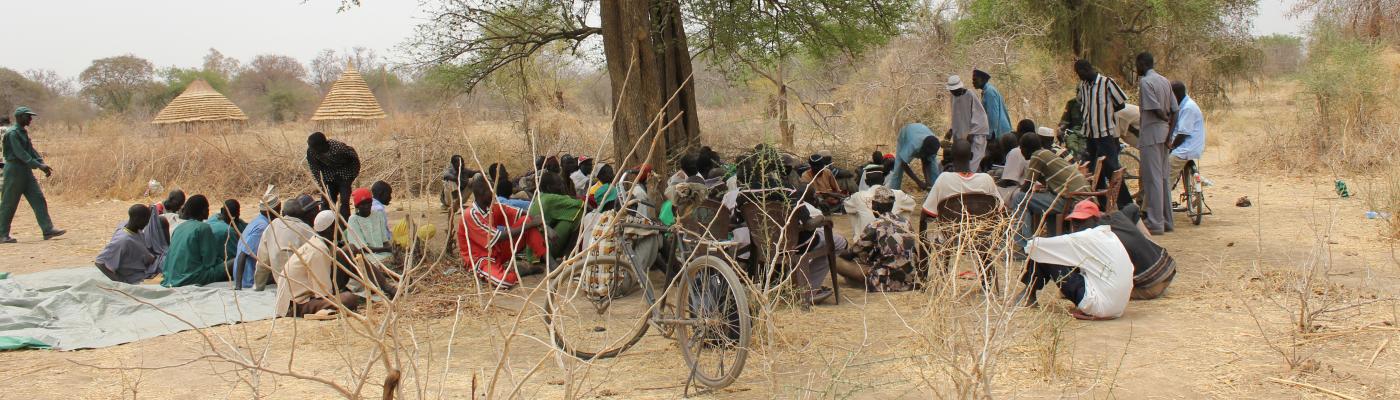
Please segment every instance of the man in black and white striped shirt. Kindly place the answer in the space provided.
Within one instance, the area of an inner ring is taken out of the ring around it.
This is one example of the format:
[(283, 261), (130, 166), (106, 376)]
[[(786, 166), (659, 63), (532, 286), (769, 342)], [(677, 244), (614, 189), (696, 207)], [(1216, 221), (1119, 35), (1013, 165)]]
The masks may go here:
[[(1085, 161), (1089, 161), (1089, 168), (1095, 167), (1094, 159), (1105, 157), (1104, 165), (1105, 171), (1115, 171), (1120, 168), (1119, 157), (1120, 147), (1114, 112), (1123, 109), (1126, 105), (1126, 96), (1114, 80), (1098, 73), (1089, 60), (1081, 59), (1075, 62), (1075, 70), (1082, 82), (1078, 85), (1077, 98), (1081, 108), (1084, 135), (1088, 138), (1085, 154)], [(1102, 173), (1099, 182), (1092, 183), (1096, 187), (1103, 187), (1111, 173)]]

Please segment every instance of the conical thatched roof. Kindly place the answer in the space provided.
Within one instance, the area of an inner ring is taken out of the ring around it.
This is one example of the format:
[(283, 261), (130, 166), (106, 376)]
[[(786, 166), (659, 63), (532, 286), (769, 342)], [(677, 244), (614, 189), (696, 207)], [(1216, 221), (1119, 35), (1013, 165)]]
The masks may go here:
[(188, 85), (184, 92), (175, 98), (163, 109), (156, 116), (152, 122), (158, 124), (223, 121), (244, 121), (248, 119), (241, 109), (224, 96), (216, 91), (205, 80), (195, 80)]
[(362, 77), (353, 66), (348, 65), (342, 75), (333, 85), (323, 101), (312, 117), (311, 121), (334, 120), (358, 120), (383, 119), (386, 115), (381, 108), (375, 97)]

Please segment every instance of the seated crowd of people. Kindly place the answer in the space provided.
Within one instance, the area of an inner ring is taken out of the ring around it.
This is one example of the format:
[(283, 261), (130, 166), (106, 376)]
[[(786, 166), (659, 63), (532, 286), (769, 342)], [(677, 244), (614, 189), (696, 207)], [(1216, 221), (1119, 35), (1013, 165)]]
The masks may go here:
[[(838, 276), (871, 292), (918, 290), (930, 272), (923, 244), (932, 241), (924, 232), (924, 220), (947, 223), (950, 201), (979, 196), (989, 205), (984, 213), (1011, 222), (1014, 258), (1025, 262), (1023, 301), (1033, 305), (1037, 290), (1052, 283), (1075, 305), (1073, 316), (1083, 319), (1113, 319), (1122, 315), (1128, 300), (1160, 297), (1176, 273), (1173, 259), (1152, 240), (1136, 203), (1109, 192), (1104, 179), (1066, 147), (1066, 121), (1057, 129), (1037, 125), (1033, 120), (989, 124), (988, 109), (953, 75), (947, 86), (953, 98), (953, 125), (943, 136), (921, 123), (908, 123), (898, 131), (894, 153), (873, 152), (868, 162), (851, 169), (840, 168), (831, 151), (819, 151), (804, 159), (762, 144), (727, 160), (710, 147), (698, 147), (675, 160), (675, 173), (651, 186), (652, 165), (617, 167), (593, 158), (563, 154), (536, 158), (530, 170), (516, 177), (500, 162), (473, 169), (462, 156), (451, 156), (442, 175), (441, 203), (452, 217), (449, 239), (464, 267), (499, 291), (519, 285), (521, 277), (548, 271), (566, 262), (623, 256), (643, 270), (676, 268), (676, 232), (694, 233), (692, 224), (706, 206), (725, 223), (696, 225), (714, 240), (736, 243), (727, 252), (746, 274), (776, 277), (797, 287), (803, 304), (820, 304), (831, 297)], [(271, 187), (258, 203), (258, 216), (244, 223), (237, 200), (226, 200), (214, 215), (207, 197), (175, 191), (158, 204), (133, 206), (95, 263), (111, 279), (134, 284), (161, 274), (163, 286), (203, 285), (233, 279), (235, 288), (262, 290), (276, 281), (279, 316), (322, 316), (351, 309), (364, 297), (394, 295), (396, 269), (410, 243), (406, 226), (391, 227), (386, 207), (392, 200), (392, 189), (382, 180), (367, 188), (354, 188), (360, 162), (353, 148), (316, 132), (308, 138), (307, 165), (325, 197), (300, 195), (279, 203)], [(776, 218), (762, 210), (780, 204), (795, 237), (785, 245), (796, 253), (776, 274), (767, 219)], [(830, 228), (834, 214), (847, 214), (851, 239)], [(903, 189), (906, 176), (926, 196), (921, 203)], [(976, 70), (973, 86), (988, 91), (990, 75)], [(1008, 119), (1003, 105), (991, 114)], [(638, 279), (630, 274), (617, 274), (618, 279)]]

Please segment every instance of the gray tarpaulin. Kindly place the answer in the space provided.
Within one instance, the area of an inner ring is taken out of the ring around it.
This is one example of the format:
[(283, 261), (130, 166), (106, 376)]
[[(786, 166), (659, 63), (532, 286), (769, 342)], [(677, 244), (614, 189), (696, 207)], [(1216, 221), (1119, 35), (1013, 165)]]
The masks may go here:
[[(233, 291), (227, 284), (204, 287), (163, 288), (157, 285), (132, 285), (110, 281), (93, 267), (89, 266), (15, 276), (0, 281), (0, 337), (34, 338), (58, 350), (70, 350), (107, 347), (197, 328), (274, 318), (275, 291)], [(161, 310), (177, 316), (185, 322), (168, 315)]]

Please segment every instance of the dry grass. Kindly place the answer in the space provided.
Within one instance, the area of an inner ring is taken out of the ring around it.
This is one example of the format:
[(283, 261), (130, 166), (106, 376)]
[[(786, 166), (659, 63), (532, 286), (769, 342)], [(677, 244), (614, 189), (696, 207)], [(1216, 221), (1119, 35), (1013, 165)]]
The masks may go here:
[[(232, 197), (248, 197), (260, 194), (267, 184), (277, 185), (282, 193), (310, 193), (314, 188), (305, 164), (305, 135), (317, 128), (308, 123), (248, 126), (238, 130), (228, 126), (184, 132), (164, 131), (150, 125), (105, 118), (90, 125), (80, 134), (39, 125), (35, 126), (36, 147), (43, 151), (57, 173), (46, 183), (45, 190), (57, 196), (128, 199), (160, 197), (162, 193), (146, 193), (150, 179), (160, 182), (165, 189), (182, 188), (189, 192)], [(501, 162), (516, 172), (527, 169), (533, 157), (518, 123), (503, 121), (478, 123), (467, 113), (447, 111), (436, 115), (395, 117), (367, 125), (319, 126), (333, 139), (343, 141), (355, 147), (363, 162), (358, 184), (366, 186), (379, 179), (391, 183), (402, 198), (435, 194), (441, 169), (452, 154), (481, 154), (479, 169), (492, 162)], [(533, 126), (542, 134), (540, 154), (565, 149), (606, 148), (605, 119), (582, 118), (553, 111), (535, 116)]]
[(1374, 189), (1367, 197), (1370, 202), (1369, 208), (1375, 211), (1388, 213), (1388, 236), (1393, 239), (1400, 239), (1400, 167), (1394, 167), (1388, 172), (1380, 175), (1379, 188)]
[(1400, 54), (1389, 48), (1373, 53), (1358, 51), (1337, 55), (1335, 59), (1313, 60), (1310, 68), (1316, 72), (1301, 74), (1297, 80), (1263, 82), (1258, 86), (1259, 97), (1254, 100), (1271, 108), (1284, 105), (1283, 113), (1269, 113), (1269, 119), (1258, 119), (1251, 121), (1261, 129), (1233, 147), (1238, 160), (1248, 167), (1299, 172), (1324, 172), (1335, 176), (1348, 172), (1365, 172), (1388, 168), (1400, 162), (1393, 151), (1400, 143), (1400, 105), (1394, 97), (1385, 95), (1394, 91), (1400, 79)]

